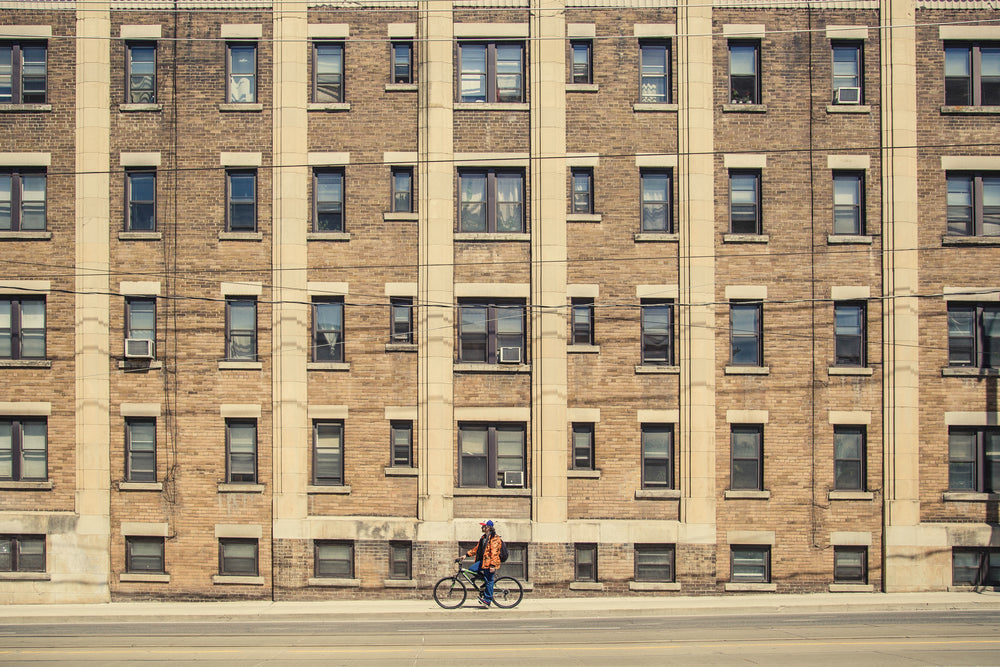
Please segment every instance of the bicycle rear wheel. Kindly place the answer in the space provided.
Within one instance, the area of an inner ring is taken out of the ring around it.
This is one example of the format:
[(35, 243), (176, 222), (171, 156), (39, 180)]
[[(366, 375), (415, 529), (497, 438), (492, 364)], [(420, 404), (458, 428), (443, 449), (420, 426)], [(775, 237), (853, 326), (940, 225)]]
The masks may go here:
[(518, 605), (522, 599), (523, 595), (523, 588), (520, 582), (512, 577), (502, 577), (495, 580), (493, 591), (493, 604), (501, 608), (512, 608)]
[(464, 582), (459, 578), (454, 576), (441, 578), (435, 585), (433, 591), (433, 597), (436, 603), (443, 608), (448, 609), (454, 609), (460, 607), (464, 602), (467, 595), (467, 591)]

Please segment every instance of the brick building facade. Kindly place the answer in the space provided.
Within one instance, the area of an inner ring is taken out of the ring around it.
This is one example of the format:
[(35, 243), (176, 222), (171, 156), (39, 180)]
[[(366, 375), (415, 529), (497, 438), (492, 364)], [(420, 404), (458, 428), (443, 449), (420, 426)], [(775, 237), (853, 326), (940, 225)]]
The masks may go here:
[(939, 590), (1000, 582), (1000, 411), (997, 401), (1000, 204), (1000, 14), (983, 0), (849, 0), (825, 2), (513, 0), (341, 2), (57, 0), (0, 3), (0, 599), (5, 602), (422, 596), (489, 517), (513, 550), (505, 567), (537, 595)]

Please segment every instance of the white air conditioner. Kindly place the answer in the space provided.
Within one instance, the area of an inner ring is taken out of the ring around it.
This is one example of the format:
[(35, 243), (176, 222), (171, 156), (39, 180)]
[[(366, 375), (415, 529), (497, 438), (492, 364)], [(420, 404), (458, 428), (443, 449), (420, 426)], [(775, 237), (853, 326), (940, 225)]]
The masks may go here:
[(841, 87), (836, 89), (835, 94), (835, 102), (838, 104), (860, 104), (861, 89), (858, 87)]
[(524, 487), (524, 473), (521, 471), (504, 471), (503, 476), (503, 487)]
[(149, 339), (137, 338), (129, 338), (125, 340), (125, 358), (150, 359), (154, 357), (154, 341)]
[(521, 364), (521, 347), (500, 347), (498, 356), (499, 358), (499, 363), (512, 364)]

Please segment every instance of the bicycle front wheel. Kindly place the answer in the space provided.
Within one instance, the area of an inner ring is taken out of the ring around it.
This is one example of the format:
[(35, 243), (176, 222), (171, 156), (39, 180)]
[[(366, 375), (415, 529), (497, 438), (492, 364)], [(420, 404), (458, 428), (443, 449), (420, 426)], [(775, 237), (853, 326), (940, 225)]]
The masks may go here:
[(454, 609), (459, 607), (464, 603), (467, 593), (464, 582), (459, 577), (444, 577), (435, 584), (433, 591), (433, 597), (436, 603), (443, 608), (448, 609)]
[(512, 608), (519, 604), (523, 596), (523, 588), (520, 582), (512, 577), (501, 577), (496, 580), (494, 584), (493, 595), (493, 604), (501, 608)]

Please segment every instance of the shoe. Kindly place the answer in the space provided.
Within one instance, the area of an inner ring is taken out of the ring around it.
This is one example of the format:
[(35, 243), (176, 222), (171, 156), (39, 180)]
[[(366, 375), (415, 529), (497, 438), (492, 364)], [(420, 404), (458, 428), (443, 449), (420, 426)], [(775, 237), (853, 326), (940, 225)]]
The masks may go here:
[(491, 605), (491, 603), (482, 598), (479, 599), (479, 603), (481, 606), (481, 608), (489, 608)]

